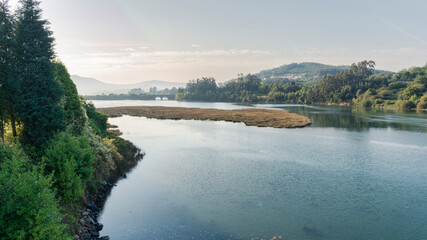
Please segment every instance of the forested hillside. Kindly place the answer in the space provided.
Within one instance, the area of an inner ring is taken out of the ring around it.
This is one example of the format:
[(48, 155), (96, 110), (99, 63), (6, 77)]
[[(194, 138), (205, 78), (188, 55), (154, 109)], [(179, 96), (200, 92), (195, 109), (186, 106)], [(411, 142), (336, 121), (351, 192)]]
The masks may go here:
[[(347, 71), (350, 66), (336, 66), (317, 63), (311, 62), (304, 62), (302, 63), (294, 63), (286, 65), (271, 69), (261, 71), (260, 73), (254, 74), (258, 77), (263, 81), (267, 83), (272, 83), (275, 81), (279, 81), (283, 83), (290, 82), (297, 82), (305, 84), (311, 84), (315, 83), (320, 80), (323, 76), (328, 75), (334, 75), (341, 71)], [(381, 70), (375, 70), (373, 74), (392, 74), (392, 72), (385, 71)]]
[(253, 102), (260, 103), (289, 103), (312, 104), (335, 104), (358, 105), (366, 107), (388, 107), (409, 109), (413, 108), (426, 109), (427, 93), (427, 66), (421, 67), (416, 67), (393, 74), (389, 73), (375, 74), (375, 63), (371, 61), (364, 61), (351, 65), (348, 69), (332, 74), (324, 75), (317, 83), (305, 84), (297, 81), (263, 80), (255, 75), (240, 75), (236, 81), (231, 81), (219, 88), (213, 78), (203, 78), (189, 81), (185, 89), (179, 89), (176, 100), (199, 101)]
[(59, 61), (55, 59), (54, 40), (47, 21), (43, 19), (39, 0), (23, 0), (14, 15), (9, 11), (7, 1), (0, 1), (0, 219), (0, 239), (73, 239), (78, 227), (78, 210), (86, 204), (87, 197), (97, 191), (103, 180), (113, 180), (127, 168), (127, 157), (137, 155), (139, 150), (129, 143), (107, 132), (107, 117), (96, 111), (93, 105), (84, 101), (79, 95), (66, 67)]

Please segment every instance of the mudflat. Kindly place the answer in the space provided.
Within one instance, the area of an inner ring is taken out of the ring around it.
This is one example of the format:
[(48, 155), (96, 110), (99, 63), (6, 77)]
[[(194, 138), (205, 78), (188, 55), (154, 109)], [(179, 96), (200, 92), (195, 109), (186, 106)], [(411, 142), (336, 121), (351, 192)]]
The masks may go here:
[(167, 119), (178, 120), (182, 119), (187, 120), (205, 120), (218, 121), (241, 122), (248, 126), (268, 127), (279, 128), (296, 128), (308, 126), (311, 124), (311, 120), (301, 115), (281, 110), (272, 110), (255, 108), (234, 110), (209, 109), (193, 108), (173, 107), (151, 106), (124, 106), (122, 107), (100, 108), (99, 110), (110, 117), (119, 117), (125, 115), (136, 116), (159, 119)]

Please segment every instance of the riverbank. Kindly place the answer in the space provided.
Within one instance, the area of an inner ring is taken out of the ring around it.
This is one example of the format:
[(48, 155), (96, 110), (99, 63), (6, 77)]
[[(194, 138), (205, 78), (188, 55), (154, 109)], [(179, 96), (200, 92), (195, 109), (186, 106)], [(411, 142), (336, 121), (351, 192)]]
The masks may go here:
[(218, 121), (241, 122), (248, 126), (268, 127), (279, 128), (296, 128), (308, 126), (311, 124), (311, 120), (304, 116), (286, 111), (279, 110), (257, 109), (259, 108), (251, 109), (228, 110), (214, 109), (186, 108), (180, 107), (139, 106), (129, 106), (127, 107), (120, 107), (102, 108), (97, 109), (110, 117), (119, 117), (125, 115), (135, 116), (159, 119), (186, 120), (205, 120)]
[[(125, 178), (127, 173), (136, 166), (139, 161), (143, 158), (144, 154), (142, 151), (131, 142), (119, 137), (121, 131), (112, 129), (113, 134), (109, 136), (114, 139), (114, 144), (118, 153), (123, 157), (114, 161), (115, 168), (110, 170), (108, 176), (97, 184), (96, 189), (91, 193), (86, 194), (86, 203), (84, 208), (78, 210), (79, 218), (79, 226), (74, 240), (106, 240), (111, 239), (107, 236), (100, 237), (100, 232), (103, 228), (103, 224), (98, 222), (98, 215), (110, 193), (111, 190), (120, 179)], [(111, 128), (116, 128), (116, 126), (108, 126)]]

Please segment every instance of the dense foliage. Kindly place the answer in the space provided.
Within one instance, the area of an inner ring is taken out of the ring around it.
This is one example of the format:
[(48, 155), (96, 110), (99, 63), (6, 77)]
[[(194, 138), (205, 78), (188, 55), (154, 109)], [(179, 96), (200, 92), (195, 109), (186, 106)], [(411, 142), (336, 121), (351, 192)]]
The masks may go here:
[(426, 109), (427, 87), (427, 66), (421, 67), (416, 67), (396, 73), (376, 74), (374, 61), (363, 61), (352, 65), (345, 71), (340, 71), (333, 75), (325, 75), (316, 83), (308, 85), (293, 81), (263, 81), (255, 75), (240, 75), (238, 79), (228, 82), (223, 87), (218, 87), (214, 78), (203, 78), (189, 81), (185, 89), (179, 89), (175, 99), (191, 101), (215, 101), (238, 102), (283, 103), (318, 104), (353, 104), (368, 107), (392, 107), (409, 109), (411, 108)]
[(92, 149), (86, 136), (74, 136), (69, 132), (62, 132), (53, 138), (46, 150), (44, 156), (46, 167), (46, 172), (54, 174), (54, 186), (57, 188), (59, 196), (61, 196), (63, 201), (68, 202), (77, 200), (83, 193), (83, 182), (89, 180), (93, 171), (92, 163), (94, 158), (94, 154)]
[(16, 46), (17, 65), (19, 69), (17, 76), (21, 86), (22, 91), (20, 101), (20, 108), (19, 115), (24, 125), (22, 132), (22, 141), (35, 147), (40, 148), (58, 131), (63, 130), (65, 126), (64, 119), (64, 114), (59, 105), (61, 90), (60, 86), (55, 80), (54, 64), (52, 62), (54, 56), (52, 32), (48, 29), (48, 22), (42, 19), (41, 9), (39, 7), (40, 2), (33, 0), (24, 0), (17, 12), (16, 35)]
[(0, 103), (0, 135), (1, 139), (4, 139), (4, 128), (9, 119), (11, 119), (12, 125), (13, 135), (16, 136), (15, 117), (15, 112), (17, 111), (20, 95), (18, 82), (16, 76), (16, 70), (15, 66), (16, 60), (16, 48), (14, 28), (13, 22), (14, 22), (13, 18), (8, 9), (7, 1), (0, 1)]
[(64, 111), (66, 124), (69, 126), (71, 131), (76, 135), (81, 134), (84, 127), (86, 123), (85, 111), (82, 106), (82, 102), (78, 94), (76, 87), (71, 78), (65, 66), (60, 62), (55, 62), (55, 78), (58, 83), (62, 89), (63, 93), (60, 101), (60, 105)]
[(59, 206), (58, 202), (55, 198), (55, 193), (52, 187), (52, 176), (43, 174), (43, 166), (32, 165), (22, 150), (15, 146), (8, 146), (0, 143), (0, 239), (72, 239), (66, 232), (66, 226), (61, 223), (63, 217), (59, 210)]
[(107, 125), (107, 121), (108, 117), (105, 115), (96, 110), (96, 109), (93, 103), (89, 102), (83, 102), (83, 105), (85, 110), (88, 117), (89, 122), (90, 126), (94, 129), (97, 134), (101, 136), (106, 136)]
[(40, 2), (35, 0), (21, 0), (16, 14), (10, 15), (7, 0), (0, 0), (0, 181), (0, 239), (71, 239), (70, 234), (76, 232), (78, 208), (84, 204), (86, 196), (97, 189), (105, 179), (116, 179), (118, 172), (122, 173), (129, 162), (123, 156), (130, 157), (130, 163), (135, 165), (135, 156), (141, 153), (131, 144), (107, 133), (107, 116), (97, 111), (92, 103), (87, 103), (79, 96), (66, 68), (61, 62), (54, 60), (53, 44), (54, 40), (47, 21), (41, 18)]
[(252, 102), (256, 101), (257, 96), (256, 96), (261, 86), (261, 80), (254, 75), (249, 75), (246, 76), (240, 75), (236, 81), (231, 81), (227, 83), (224, 87), (217, 87), (216, 83), (214, 78), (203, 78), (195, 80), (191, 80), (186, 86), (185, 90), (179, 89), (175, 99), (181, 100), (200, 101), (217, 101), (240, 102)]

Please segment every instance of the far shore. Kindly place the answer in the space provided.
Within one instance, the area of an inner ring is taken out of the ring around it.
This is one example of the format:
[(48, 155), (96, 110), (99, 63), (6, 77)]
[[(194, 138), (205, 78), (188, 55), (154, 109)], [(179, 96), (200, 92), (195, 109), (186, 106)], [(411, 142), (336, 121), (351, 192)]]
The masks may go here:
[(309, 126), (311, 124), (311, 120), (304, 116), (286, 111), (282, 110), (272, 110), (255, 108), (234, 110), (208, 109), (192, 108), (174, 107), (152, 106), (124, 106), (122, 107), (101, 108), (97, 109), (111, 117), (119, 117), (125, 115), (135, 116), (159, 119), (186, 120), (205, 120), (218, 121), (241, 122), (248, 126), (268, 127), (277, 128), (297, 128)]

